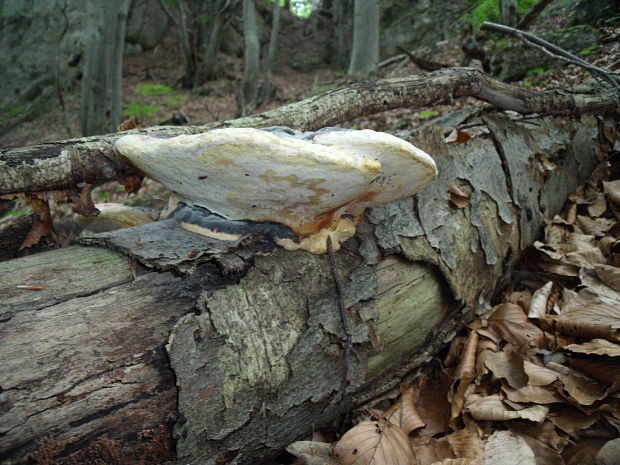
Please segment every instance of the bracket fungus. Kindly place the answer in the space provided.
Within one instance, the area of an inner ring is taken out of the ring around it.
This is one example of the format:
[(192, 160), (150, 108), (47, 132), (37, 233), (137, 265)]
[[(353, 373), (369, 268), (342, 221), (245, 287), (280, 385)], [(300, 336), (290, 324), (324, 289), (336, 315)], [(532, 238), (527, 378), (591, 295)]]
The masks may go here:
[(303, 249), (315, 253), (325, 253), (328, 234), (337, 250), (340, 243), (354, 235), (357, 220), (366, 208), (415, 194), (427, 186), (437, 175), (436, 165), (429, 155), (405, 141), (391, 135), (370, 130), (348, 130), (329, 128), (310, 133), (296, 134), (288, 128), (272, 128), (264, 130), (245, 128), (229, 128), (165, 139), (139, 135), (126, 135), (117, 140), (115, 147), (118, 153), (138, 169), (174, 192), (181, 202), (204, 214), (189, 213), (187, 209), (179, 209), (173, 215), (184, 228), (221, 240), (234, 240), (245, 234), (244, 223), (248, 227), (247, 234), (259, 231), (273, 237), (274, 241), (288, 250)]

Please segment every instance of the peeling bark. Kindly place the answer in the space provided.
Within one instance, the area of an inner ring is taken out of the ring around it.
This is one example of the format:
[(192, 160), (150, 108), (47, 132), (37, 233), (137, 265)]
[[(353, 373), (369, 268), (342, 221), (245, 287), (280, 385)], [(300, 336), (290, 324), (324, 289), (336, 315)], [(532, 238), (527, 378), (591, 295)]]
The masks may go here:
[(536, 92), (496, 81), (481, 71), (471, 68), (452, 68), (418, 75), (355, 84), (257, 115), (199, 126), (178, 127), (164, 126), (133, 130), (124, 133), (47, 143), (29, 147), (0, 150), (0, 197), (22, 192), (37, 192), (58, 189), (71, 189), (84, 182), (95, 185), (123, 178), (133, 173), (132, 169), (114, 153), (113, 143), (119, 136), (129, 133), (141, 133), (165, 137), (204, 132), (212, 129), (230, 127), (263, 127), (284, 125), (305, 130), (314, 130), (378, 112), (401, 107), (428, 107), (460, 97), (473, 96), (502, 108), (524, 113), (536, 113), (561, 115), (614, 113), (620, 107), (617, 101), (609, 95), (572, 94), (564, 92)]
[[(255, 463), (316, 428), (335, 420), (341, 412), (394, 388), (467, 322), (476, 311), (487, 308), (497, 286), (507, 278), (519, 252), (541, 229), (544, 217), (558, 213), (567, 193), (583, 182), (598, 161), (599, 127), (595, 118), (541, 118), (530, 124), (515, 123), (500, 115), (486, 115), (490, 137), (479, 136), (463, 144), (447, 144), (439, 128), (421, 130), (411, 142), (435, 156), (440, 178), (419, 195), (372, 208), (359, 226), (358, 234), (337, 253), (337, 266), (343, 278), (345, 303), (350, 317), (355, 354), (351, 359), (346, 399), (339, 401), (344, 337), (335, 291), (326, 256), (275, 249), (271, 254), (260, 237), (241, 243), (224, 243), (196, 236), (168, 221), (92, 236), (82, 243), (113, 248), (74, 247), (0, 263), (0, 295), (7, 296), (1, 303), (0, 349), (8, 363), (2, 371), (0, 398), (0, 446), (7, 464), (21, 463), (43, 436), (63, 441), (74, 437), (82, 448), (105, 433), (131, 444), (131, 435), (176, 417), (173, 433), (180, 464)], [(471, 191), (469, 206), (460, 210), (449, 203), (448, 187), (457, 182)], [(133, 281), (127, 257), (149, 268)], [(16, 289), (19, 284), (46, 285), (40, 292)]]

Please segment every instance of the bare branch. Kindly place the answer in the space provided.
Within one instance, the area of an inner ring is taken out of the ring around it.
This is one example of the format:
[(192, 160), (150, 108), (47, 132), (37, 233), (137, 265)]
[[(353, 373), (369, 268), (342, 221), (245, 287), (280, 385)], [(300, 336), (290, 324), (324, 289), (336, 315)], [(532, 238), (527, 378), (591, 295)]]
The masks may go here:
[(550, 56), (581, 67), (595, 74), (609, 83), (620, 92), (620, 79), (614, 75), (609, 71), (591, 64), (584, 60), (559, 47), (552, 44), (534, 35), (511, 27), (489, 22), (484, 22), (480, 29), (483, 30), (502, 33), (519, 39), (531, 46), (537, 48)]

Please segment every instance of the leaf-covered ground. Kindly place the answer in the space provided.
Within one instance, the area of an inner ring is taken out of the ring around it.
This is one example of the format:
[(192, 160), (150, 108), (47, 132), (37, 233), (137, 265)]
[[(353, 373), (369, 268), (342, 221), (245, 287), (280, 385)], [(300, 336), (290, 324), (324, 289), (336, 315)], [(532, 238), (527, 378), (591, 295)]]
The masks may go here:
[(600, 164), (588, 182), (569, 197), (562, 214), (546, 222), (544, 240), (535, 243), (525, 251), (513, 281), (499, 297), (496, 305), (470, 324), (466, 332), (453, 340), (444, 356), (428, 364), (411, 385), (402, 385), (400, 396), (386, 409), (384, 400), (363, 410), (352, 428), (331, 444), (318, 440), (293, 443), (287, 450), (310, 465), (429, 465), (433, 464), (486, 465), (610, 465), (620, 463), (620, 182), (620, 155), (614, 152)]

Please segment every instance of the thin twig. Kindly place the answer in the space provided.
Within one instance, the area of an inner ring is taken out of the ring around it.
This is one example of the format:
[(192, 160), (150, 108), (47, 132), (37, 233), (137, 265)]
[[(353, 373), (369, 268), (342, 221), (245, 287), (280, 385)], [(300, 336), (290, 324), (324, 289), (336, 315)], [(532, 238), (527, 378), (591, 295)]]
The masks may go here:
[(532, 34), (511, 27), (489, 22), (484, 22), (480, 30), (485, 30), (502, 33), (519, 39), (531, 46), (537, 48), (550, 56), (581, 67), (600, 77), (609, 83), (620, 92), (620, 80), (609, 71), (591, 64), (567, 51), (548, 42)]
[(348, 376), (350, 354), (352, 349), (352, 335), (343, 296), (343, 289), (340, 277), (335, 262), (335, 256), (332, 244), (331, 238), (328, 234), (326, 241), (327, 249), (331, 270), (335, 284), (338, 303), (344, 332), (346, 336), (346, 342), (343, 360), (343, 370), (340, 388), (340, 399), (344, 398)]

